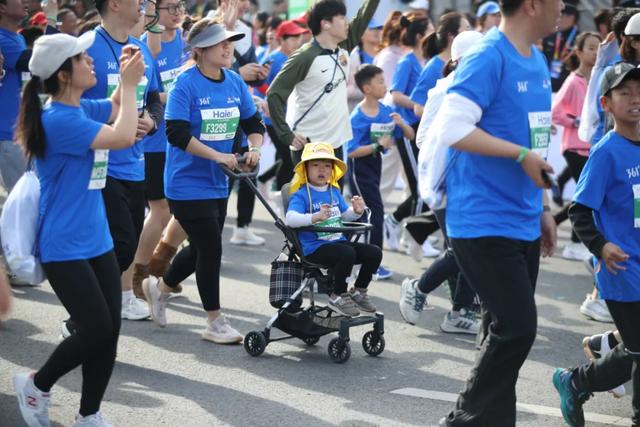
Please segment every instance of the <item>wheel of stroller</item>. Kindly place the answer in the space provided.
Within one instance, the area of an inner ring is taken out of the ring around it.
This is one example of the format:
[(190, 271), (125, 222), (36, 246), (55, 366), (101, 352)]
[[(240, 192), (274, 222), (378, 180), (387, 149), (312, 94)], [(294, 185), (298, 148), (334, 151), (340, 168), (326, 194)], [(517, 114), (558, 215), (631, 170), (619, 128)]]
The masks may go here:
[(302, 341), (309, 346), (312, 346), (316, 344), (320, 339), (320, 337), (317, 337), (311, 336), (309, 337), (303, 338)]
[(351, 352), (350, 344), (341, 340), (340, 338), (334, 338), (329, 342), (328, 349), (328, 353), (330, 357), (334, 362), (339, 363), (344, 363), (350, 358)]
[(248, 354), (254, 357), (260, 356), (265, 350), (267, 345), (267, 341), (265, 336), (263, 332), (259, 331), (250, 331), (244, 338), (244, 348)]
[(369, 331), (364, 334), (362, 341), (362, 345), (365, 352), (371, 356), (376, 356), (380, 354), (384, 351), (385, 345), (385, 338), (375, 331)]

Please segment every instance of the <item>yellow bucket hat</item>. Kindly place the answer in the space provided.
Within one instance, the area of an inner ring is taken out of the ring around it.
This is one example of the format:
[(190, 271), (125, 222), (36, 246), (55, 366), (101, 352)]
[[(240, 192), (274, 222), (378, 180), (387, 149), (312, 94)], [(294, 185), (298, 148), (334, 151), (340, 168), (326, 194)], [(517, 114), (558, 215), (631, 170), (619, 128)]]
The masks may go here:
[(340, 159), (335, 156), (333, 146), (325, 142), (313, 142), (305, 145), (300, 162), (294, 167), (294, 176), (291, 182), (289, 193), (292, 194), (299, 190), (304, 185), (307, 183), (307, 179), (305, 163), (312, 160), (324, 159), (333, 161), (333, 169), (331, 178), (329, 184), (339, 188), (338, 180), (344, 176), (347, 170), (347, 165)]

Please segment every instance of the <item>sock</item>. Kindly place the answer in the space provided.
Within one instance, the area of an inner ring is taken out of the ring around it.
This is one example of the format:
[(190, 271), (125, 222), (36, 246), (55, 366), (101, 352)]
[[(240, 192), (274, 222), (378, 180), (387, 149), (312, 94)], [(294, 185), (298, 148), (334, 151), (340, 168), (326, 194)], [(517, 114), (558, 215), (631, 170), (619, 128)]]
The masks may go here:
[(612, 349), (618, 345), (619, 343), (615, 337), (615, 334), (612, 332), (607, 334), (608, 344), (609, 342), (609, 347)]
[(128, 303), (130, 300), (134, 298), (134, 295), (133, 290), (129, 290), (127, 291), (123, 291), (122, 294), (122, 304)]

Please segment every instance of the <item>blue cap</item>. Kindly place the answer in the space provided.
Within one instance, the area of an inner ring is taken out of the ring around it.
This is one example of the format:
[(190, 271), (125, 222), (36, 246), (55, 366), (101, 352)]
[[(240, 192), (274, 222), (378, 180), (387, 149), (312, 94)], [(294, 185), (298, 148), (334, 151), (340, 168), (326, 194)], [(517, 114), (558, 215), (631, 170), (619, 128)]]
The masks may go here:
[(479, 8), (477, 12), (477, 18), (480, 18), (488, 14), (493, 14), (498, 13), (500, 12), (500, 8), (498, 4), (496, 2), (492, 1), (488, 1), (488, 2), (483, 3)]
[(369, 23), (367, 29), (381, 29), (383, 28), (383, 24), (379, 22), (374, 18), (372, 18)]

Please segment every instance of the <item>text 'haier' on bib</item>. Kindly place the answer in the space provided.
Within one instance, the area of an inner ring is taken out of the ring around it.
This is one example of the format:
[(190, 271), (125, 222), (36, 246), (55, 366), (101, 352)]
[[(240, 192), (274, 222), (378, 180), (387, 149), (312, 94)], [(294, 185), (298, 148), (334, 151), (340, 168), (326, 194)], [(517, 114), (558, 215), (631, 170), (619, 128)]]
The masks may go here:
[(233, 139), (238, 127), (240, 119), (240, 110), (236, 107), (229, 108), (207, 109), (201, 110), (201, 114), (202, 122), (200, 139), (204, 141), (220, 141)]
[(547, 158), (548, 148), (550, 144), (551, 132), (551, 111), (545, 111), (543, 112), (532, 112), (528, 113), (530, 136), (530, 149), (545, 160)]

